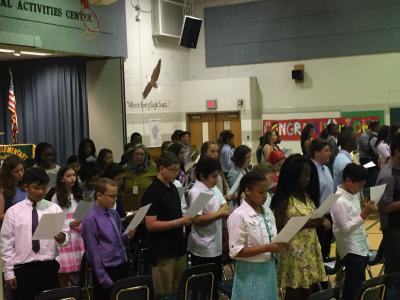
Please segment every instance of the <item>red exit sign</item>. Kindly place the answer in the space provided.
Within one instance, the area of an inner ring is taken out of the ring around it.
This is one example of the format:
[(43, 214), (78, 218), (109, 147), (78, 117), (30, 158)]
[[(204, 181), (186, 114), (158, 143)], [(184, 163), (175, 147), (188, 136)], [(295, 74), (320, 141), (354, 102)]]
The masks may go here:
[(215, 99), (213, 100), (206, 100), (206, 108), (211, 110), (213, 109), (217, 109), (217, 100)]

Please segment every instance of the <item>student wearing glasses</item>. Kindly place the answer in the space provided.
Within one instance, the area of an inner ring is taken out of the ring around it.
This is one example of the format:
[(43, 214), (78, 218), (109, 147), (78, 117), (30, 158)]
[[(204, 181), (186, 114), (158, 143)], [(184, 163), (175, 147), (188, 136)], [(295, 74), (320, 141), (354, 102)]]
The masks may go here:
[(127, 251), (125, 245), (126, 241), (134, 236), (134, 231), (130, 230), (127, 235), (123, 235), (124, 230), (119, 216), (117, 211), (113, 209), (118, 193), (118, 184), (113, 180), (106, 178), (101, 178), (97, 180), (95, 190), (96, 204), (83, 221), (83, 231), (82, 235), (88, 260), (93, 270), (94, 299), (99, 300), (109, 300), (112, 287), (115, 281), (129, 276), (128, 271), (128, 260)]
[(145, 218), (145, 223), (148, 235), (147, 237), (149, 257), (152, 268), (152, 274), (154, 287), (158, 297), (163, 297), (174, 293), (178, 290), (179, 281), (183, 272), (186, 267), (186, 246), (184, 235), (183, 227), (191, 225), (193, 218), (185, 217), (182, 216), (181, 201), (178, 190), (174, 184), (175, 179), (180, 166), (180, 162), (177, 156), (172, 153), (167, 151), (160, 156), (156, 161), (158, 172), (157, 177), (144, 193), (142, 200), (142, 206), (149, 204), (151, 205)]

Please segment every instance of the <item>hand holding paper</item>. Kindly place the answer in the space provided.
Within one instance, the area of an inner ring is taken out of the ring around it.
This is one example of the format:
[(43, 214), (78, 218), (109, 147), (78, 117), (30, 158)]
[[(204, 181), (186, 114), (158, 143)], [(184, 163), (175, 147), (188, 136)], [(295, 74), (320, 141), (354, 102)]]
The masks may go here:
[(382, 185), (375, 186), (370, 188), (370, 197), (371, 201), (373, 201), (376, 205), (379, 202), (385, 190), (386, 186), (386, 184), (382, 184)]
[(199, 194), (199, 195), (190, 206), (186, 213), (183, 215), (186, 217), (190, 217), (192, 218), (196, 216), (203, 208), (209, 201), (213, 196), (213, 194), (203, 193), (203, 192)]
[(274, 243), (289, 243), (292, 238), (301, 230), (310, 218), (309, 216), (300, 216), (298, 217), (294, 217), (290, 218), (288, 222), (285, 226), (279, 233), (272, 241)]
[(68, 212), (64, 211), (59, 213), (44, 214), (41, 218), (39, 223), (32, 237), (32, 240), (41, 240), (52, 239), (56, 236), (62, 231), (67, 213)]
[(151, 205), (152, 204), (148, 204), (148, 205), (141, 207), (136, 213), (134, 217), (130, 223), (127, 227), (124, 233), (124, 234), (128, 234), (130, 231), (135, 229), (142, 221), (146, 215)]

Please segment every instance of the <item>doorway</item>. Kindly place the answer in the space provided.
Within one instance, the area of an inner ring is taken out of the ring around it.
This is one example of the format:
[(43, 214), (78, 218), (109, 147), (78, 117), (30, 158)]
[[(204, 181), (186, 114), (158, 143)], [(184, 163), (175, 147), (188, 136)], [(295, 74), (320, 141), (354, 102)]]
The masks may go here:
[(234, 139), (235, 145), (241, 145), (241, 129), (240, 112), (225, 112), (223, 113), (195, 113), (187, 114), (187, 127), (191, 134), (191, 139), (190, 143), (196, 150), (200, 150), (201, 145), (206, 141), (213, 141), (217, 142), (218, 137), (221, 131), (226, 130), (231, 130), (234, 135)]

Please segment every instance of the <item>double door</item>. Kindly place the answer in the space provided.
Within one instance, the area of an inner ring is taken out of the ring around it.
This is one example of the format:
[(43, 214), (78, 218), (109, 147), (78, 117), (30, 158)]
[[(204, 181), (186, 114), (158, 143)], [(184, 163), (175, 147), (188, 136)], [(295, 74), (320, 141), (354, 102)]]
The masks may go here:
[(234, 139), (235, 145), (241, 145), (241, 131), (240, 112), (225, 112), (223, 113), (198, 113), (200, 114), (192, 113), (187, 115), (187, 127), (191, 134), (191, 139), (190, 143), (196, 150), (200, 150), (201, 145), (206, 141), (212, 141), (217, 142), (218, 137), (220, 133), (224, 130), (231, 130), (234, 135)]

